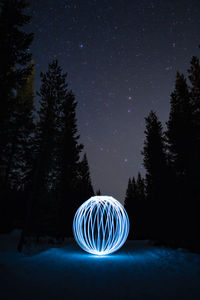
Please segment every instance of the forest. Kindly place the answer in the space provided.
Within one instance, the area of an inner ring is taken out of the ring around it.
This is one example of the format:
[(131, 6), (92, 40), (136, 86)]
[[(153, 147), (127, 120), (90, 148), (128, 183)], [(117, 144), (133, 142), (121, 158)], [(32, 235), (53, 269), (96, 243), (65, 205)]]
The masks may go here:
[[(55, 240), (61, 244), (65, 237), (72, 237), (72, 223), (75, 212), (82, 203), (92, 196), (101, 192), (94, 192), (87, 156), (84, 150), (84, 145), (80, 143), (76, 115), (77, 102), (73, 93), (68, 84), (67, 74), (57, 60), (53, 59), (49, 63), (47, 71), (41, 70), (40, 78), (41, 82), (39, 91), (34, 90), (35, 66), (30, 49), (35, 34), (26, 32), (25, 27), (30, 21), (30, 17), (24, 12), (27, 5), (25, 1), (12, 1), (0, 0), (0, 7), (0, 233), (7, 233), (16, 228), (21, 229), (21, 235), (18, 245), (18, 251), (23, 251), (23, 247), (34, 237), (36, 243), (43, 236), (50, 236), (53, 244)], [(188, 248), (193, 251), (200, 252), (200, 213), (199, 209), (200, 193), (199, 185), (200, 179), (200, 65), (198, 57), (192, 57), (188, 65), (188, 74), (182, 74), (177, 72), (174, 89), (170, 97), (170, 111), (168, 120), (164, 127), (155, 111), (151, 111), (145, 119), (146, 125), (144, 146), (141, 150), (145, 172), (144, 179), (139, 172), (137, 178), (129, 178), (124, 203), (130, 222), (129, 239), (153, 240), (157, 244)], [(36, 105), (36, 92), (40, 103)]]

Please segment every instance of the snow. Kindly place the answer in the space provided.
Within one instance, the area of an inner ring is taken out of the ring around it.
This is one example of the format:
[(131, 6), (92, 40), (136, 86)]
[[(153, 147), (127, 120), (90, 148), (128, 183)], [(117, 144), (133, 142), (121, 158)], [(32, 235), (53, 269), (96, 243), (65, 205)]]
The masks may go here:
[(136, 300), (145, 299), (182, 299), (193, 300), (200, 299), (200, 255), (187, 252), (183, 249), (173, 250), (169, 248), (156, 247), (149, 244), (148, 241), (128, 241), (120, 250), (113, 254), (106, 256), (95, 256), (82, 251), (72, 239), (65, 240), (65, 242), (62, 246), (46, 244), (35, 246), (25, 253), (17, 253), (16, 248), (20, 232), (16, 230), (8, 235), (0, 235), (0, 299), (4, 300), (18, 299), (22, 300), (43, 299), (54, 299), (58, 300), (67, 299), (127, 299)]

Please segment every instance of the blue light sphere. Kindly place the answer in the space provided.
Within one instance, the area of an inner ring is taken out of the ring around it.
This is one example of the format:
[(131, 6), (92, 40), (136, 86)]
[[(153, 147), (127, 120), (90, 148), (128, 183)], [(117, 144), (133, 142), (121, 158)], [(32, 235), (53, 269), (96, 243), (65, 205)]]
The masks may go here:
[(125, 242), (127, 238), (129, 231), (129, 221), (127, 213), (122, 204), (112, 197), (110, 196), (94, 196), (89, 199), (82, 204), (78, 209), (74, 217), (73, 224), (73, 231), (75, 239), (81, 248), (87, 252), (97, 255), (106, 255), (114, 252), (118, 250)]

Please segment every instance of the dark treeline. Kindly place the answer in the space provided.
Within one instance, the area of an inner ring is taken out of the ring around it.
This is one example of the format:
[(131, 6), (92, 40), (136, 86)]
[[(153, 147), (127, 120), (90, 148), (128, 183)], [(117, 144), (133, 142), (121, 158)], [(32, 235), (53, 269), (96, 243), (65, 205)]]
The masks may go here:
[(197, 57), (193, 57), (188, 71), (188, 79), (183, 74), (177, 73), (174, 90), (171, 95), (170, 102), (170, 110), (169, 119), (166, 124), (166, 129), (164, 132), (162, 126), (155, 112), (151, 111), (145, 120), (146, 124), (144, 148), (142, 150), (144, 166), (146, 170), (146, 174), (143, 180), (139, 174), (137, 180), (133, 179), (129, 179), (125, 202), (125, 206), (129, 214), (131, 227), (129, 237), (131, 239), (136, 238), (144, 238), (151, 239), (157, 242), (179, 247), (187, 247), (194, 250), (200, 251), (200, 213), (199, 209), (200, 195), (199, 182), (200, 184), (200, 74), (200, 64)]
[(19, 252), (30, 235), (38, 238), (45, 234), (62, 240), (65, 236), (72, 236), (72, 218), (77, 208), (94, 193), (91, 181), (86, 153), (82, 157), (83, 145), (79, 143), (79, 137), (77, 128), (76, 111), (77, 103), (73, 94), (67, 84), (67, 75), (59, 65), (57, 59), (50, 63), (46, 72), (41, 74), (41, 86), (38, 92), (39, 103), (37, 112), (34, 103), (34, 63), (29, 49), (33, 39), (33, 34), (23, 31), (23, 27), (30, 22), (30, 18), (24, 12), (28, 4), (23, 0), (0, 0), (0, 7), (0, 232), (8, 232), (14, 228), (21, 228), (22, 232), (18, 247)]

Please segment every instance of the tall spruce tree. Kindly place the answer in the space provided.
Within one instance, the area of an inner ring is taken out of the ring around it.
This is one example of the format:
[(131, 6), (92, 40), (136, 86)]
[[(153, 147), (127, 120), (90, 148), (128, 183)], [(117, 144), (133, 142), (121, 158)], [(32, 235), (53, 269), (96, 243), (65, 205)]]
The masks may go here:
[(200, 175), (199, 171), (200, 167), (200, 154), (199, 156), (200, 150), (200, 63), (198, 57), (192, 57), (190, 67), (188, 71), (189, 73), (189, 78), (191, 85), (189, 88), (190, 91), (191, 101), (193, 112), (193, 142), (191, 146), (192, 157), (191, 161), (192, 169), (191, 181), (190, 194), (193, 199), (193, 231), (192, 229), (193, 235), (193, 240), (192, 242), (195, 248), (199, 250), (200, 248), (200, 218), (199, 207), (200, 191), (199, 189)]
[(12, 152), (12, 141), (11, 137), (13, 136), (13, 123), (15, 119), (15, 113), (17, 102), (15, 95), (15, 91), (19, 89), (26, 79), (31, 70), (29, 66), (27, 66), (31, 59), (31, 55), (29, 52), (29, 48), (33, 38), (33, 33), (29, 34), (22, 31), (22, 27), (30, 22), (30, 17), (23, 13), (27, 6), (27, 2), (23, 0), (1, 0), (0, 3), (0, 91), (1, 89), (0, 98), (0, 152), (1, 184), (5, 189), (6, 181), (6, 171), (4, 171), (7, 167)]
[(124, 206), (128, 214), (129, 218), (130, 225), (129, 234), (128, 238), (131, 239), (135, 238), (134, 237), (134, 227), (135, 223), (134, 214), (134, 206), (135, 196), (136, 186), (135, 179), (133, 176), (133, 179), (129, 178), (126, 193), (124, 204)]
[(146, 216), (148, 216), (145, 193), (145, 182), (140, 173), (139, 171), (135, 185), (135, 197), (134, 210), (135, 228), (134, 226), (135, 234), (135, 238), (138, 239), (143, 239), (147, 238), (147, 235), (146, 230), (148, 226)]
[(34, 157), (32, 151), (34, 147), (34, 141), (35, 127), (34, 116), (35, 110), (34, 101), (35, 95), (34, 90), (35, 70), (34, 61), (32, 60), (30, 64), (31, 73), (28, 75), (26, 80), (22, 86), (18, 91), (18, 96), (20, 103), (20, 111), (19, 116), (21, 120), (24, 120), (22, 127), (21, 147), (19, 153), (19, 161), (21, 157), (20, 169), (22, 174), (21, 178), (21, 186), (23, 190), (27, 191), (30, 185), (30, 175), (33, 171), (33, 163)]
[(30, 234), (38, 235), (43, 234), (46, 229), (44, 226), (44, 204), (47, 197), (48, 193), (55, 185), (56, 180), (55, 175), (57, 166), (55, 165), (57, 150), (58, 139), (60, 128), (59, 129), (60, 108), (62, 101), (65, 101), (67, 97), (67, 89), (65, 81), (66, 76), (62, 74), (62, 70), (57, 61), (54, 61), (48, 65), (48, 71), (45, 73), (41, 73), (41, 86), (38, 95), (40, 98), (40, 108), (38, 113), (39, 117), (39, 120), (37, 124), (34, 139), (34, 145), (32, 148), (33, 155), (32, 170), (29, 175), (30, 184), (29, 191), (29, 195), (27, 203), (27, 210), (25, 223), (18, 246), (18, 250), (21, 251), (26, 238)]
[(191, 162), (190, 164), (191, 156), (191, 145), (193, 137), (192, 111), (191, 99), (188, 87), (184, 75), (177, 73), (176, 79), (175, 90), (171, 95), (169, 120), (167, 123), (167, 129), (166, 136), (167, 134), (169, 152), (171, 161), (176, 171), (178, 176), (187, 176), (190, 171), (191, 167)]
[(129, 215), (130, 227), (129, 239), (142, 239), (146, 238), (146, 228), (148, 225), (146, 222), (146, 211), (145, 190), (145, 186), (144, 179), (142, 178), (140, 173), (138, 173), (137, 181), (133, 176), (133, 180), (129, 179), (128, 184), (124, 206), (127, 211), (128, 215)]
[(191, 61), (191, 65), (189, 69), (189, 78), (191, 85), (190, 91), (191, 93), (191, 98), (193, 110), (193, 117), (194, 137), (193, 158), (192, 167), (193, 165), (192, 184), (191, 190), (192, 192), (192, 196), (195, 200), (194, 205), (194, 218), (195, 222), (193, 232), (194, 230), (194, 240), (195, 248), (200, 249), (200, 219), (199, 215), (200, 215), (198, 207), (199, 207), (200, 192), (199, 189), (200, 175), (199, 171), (200, 167), (200, 155), (199, 157), (200, 149), (200, 63), (198, 57), (193, 57)]
[(169, 120), (167, 123), (167, 130), (166, 134), (171, 168), (172, 172), (171, 173), (173, 179), (170, 183), (171, 189), (173, 188), (173, 193), (171, 196), (174, 200), (173, 206), (174, 212), (173, 218), (171, 218), (174, 229), (173, 231), (175, 240), (183, 246), (187, 245), (191, 237), (192, 231), (194, 214), (193, 197), (191, 199), (193, 175), (194, 163), (194, 150), (196, 147), (194, 141), (193, 107), (191, 99), (191, 95), (184, 75), (177, 73), (175, 87), (174, 91), (171, 95)]
[[(14, 174), (14, 166), (19, 170), (19, 165), (16, 167), (17, 158), (21, 144), (21, 138), (17, 138), (22, 127), (17, 116), (19, 115), (21, 104), (17, 95), (17, 91), (21, 88), (31, 70), (30, 66), (27, 64), (31, 61), (31, 56), (29, 49), (31, 43), (33, 39), (33, 34), (26, 33), (22, 30), (23, 26), (29, 23), (30, 17), (25, 14), (24, 11), (27, 6), (26, 1), (20, 0), (0, 0), (0, 92), (0, 162), (0, 201), (1, 205), (0, 220), (0, 231), (4, 231), (8, 228), (12, 228), (12, 216), (15, 209), (14, 203), (14, 199), (17, 195), (13, 193), (13, 189), (18, 189), (21, 183), (19, 180), (19, 171), (16, 177)], [(18, 134), (16, 136), (16, 130)]]
[(159, 121), (155, 112), (151, 111), (147, 118), (145, 119), (146, 123), (146, 131), (145, 129), (146, 138), (144, 144), (144, 148), (142, 153), (144, 157), (144, 164), (146, 171), (146, 178), (147, 208), (148, 214), (147, 218), (148, 230), (148, 237), (157, 240), (162, 240), (166, 231), (165, 227), (167, 222), (166, 209), (167, 205), (168, 205), (166, 197), (167, 193), (167, 168), (164, 139), (162, 129), (162, 125), (160, 121)]
[(13, 130), (13, 136), (12, 140), (13, 146), (13, 154), (10, 158), (10, 163), (7, 167), (7, 186), (12, 189), (12, 193), (11, 198), (14, 199), (13, 202), (12, 208), (14, 212), (13, 218), (15, 223), (17, 227), (22, 227), (26, 209), (26, 200), (28, 195), (28, 191), (30, 184), (30, 173), (32, 172), (33, 164), (33, 138), (35, 126), (33, 119), (34, 105), (34, 64), (32, 60), (29, 67), (32, 71), (27, 77), (26, 81), (22, 85), (16, 92), (17, 104), (15, 114), (15, 120)]
[(197, 57), (193, 57), (191, 61), (191, 65), (188, 71), (189, 73), (189, 78), (191, 85), (189, 88), (191, 100), (192, 109), (193, 117), (193, 145), (192, 149), (191, 149), (193, 153), (192, 157), (193, 161), (192, 163), (193, 169), (193, 173), (195, 184), (196, 185), (198, 185), (199, 180), (200, 176), (199, 174), (200, 164), (200, 155), (199, 157), (200, 149), (200, 63), (198, 58)]
[(99, 196), (101, 195), (101, 190), (99, 188), (96, 192), (96, 195)]
[(76, 204), (77, 208), (85, 201), (91, 197), (94, 196), (94, 191), (92, 186), (90, 173), (89, 166), (86, 153), (85, 153), (82, 160), (79, 164), (78, 173), (77, 192)]
[[(65, 86), (65, 96), (61, 105), (61, 109), (60, 122), (61, 126), (60, 132), (58, 152), (57, 151), (58, 161), (58, 179), (56, 189), (58, 194), (59, 204), (57, 223), (57, 235), (62, 238), (72, 235), (72, 223), (74, 214), (77, 206), (76, 204), (77, 186), (79, 181), (78, 179), (80, 171), (80, 154), (84, 146), (78, 142), (79, 138), (77, 127), (76, 112), (77, 101), (76, 103), (75, 98), (71, 91), (67, 92), (67, 86)], [(64, 75), (66, 79), (66, 74)]]
[(16, 104), (15, 109), (13, 113), (12, 119), (10, 121), (10, 126), (12, 126), (12, 129), (10, 133), (10, 137), (12, 141), (12, 146), (8, 145), (6, 148), (9, 155), (10, 153), (6, 169), (6, 173), (5, 180), (7, 187), (13, 190), (22, 190), (26, 189), (28, 175), (31, 170), (32, 166), (31, 161), (31, 154), (32, 156), (31, 148), (34, 129), (33, 117), (34, 105), (34, 65), (33, 60), (30, 64), (30, 68), (32, 71), (27, 77), (21, 86), (16, 92)]
[(41, 86), (38, 95), (40, 98), (39, 104), (40, 108), (38, 112), (39, 120), (37, 124), (34, 142), (35, 146), (35, 166), (36, 170), (39, 174), (37, 180), (38, 191), (44, 193), (52, 189), (55, 184), (56, 179), (55, 176), (56, 168), (55, 163), (57, 152), (57, 143), (60, 130), (59, 117), (60, 119), (60, 107), (63, 100), (66, 96), (67, 91), (66, 88), (65, 77), (62, 73), (62, 70), (57, 61), (56, 60), (48, 65), (48, 69), (46, 73), (41, 72)]

